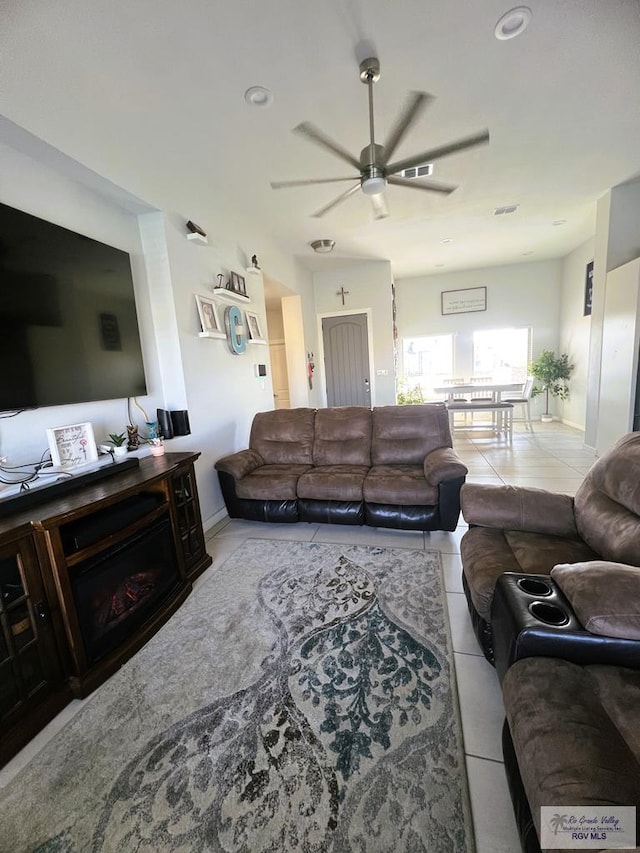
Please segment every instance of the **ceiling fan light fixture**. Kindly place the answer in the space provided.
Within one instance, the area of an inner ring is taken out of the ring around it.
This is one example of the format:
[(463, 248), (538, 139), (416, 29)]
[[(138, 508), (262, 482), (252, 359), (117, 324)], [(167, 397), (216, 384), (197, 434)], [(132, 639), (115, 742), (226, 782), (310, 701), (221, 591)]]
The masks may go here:
[(386, 179), (381, 176), (372, 176), (363, 179), (361, 182), (362, 191), (367, 195), (377, 195), (383, 192), (386, 186)]
[(326, 254), (330, 253), (333, 249), (335, 245), (335, 241), (331, 239), (319, 239), (310, 242), (310, 245), (314, 252), (322, 254)]
[(520, 6), (512, 9), (505, 13), (498, 21), (495, 27), (494, 34), (497, 39), (502, 40), (508, 40), (519, 36), (528, 26), (532, 17), (532, 12), (530, 8), (525, 6)]

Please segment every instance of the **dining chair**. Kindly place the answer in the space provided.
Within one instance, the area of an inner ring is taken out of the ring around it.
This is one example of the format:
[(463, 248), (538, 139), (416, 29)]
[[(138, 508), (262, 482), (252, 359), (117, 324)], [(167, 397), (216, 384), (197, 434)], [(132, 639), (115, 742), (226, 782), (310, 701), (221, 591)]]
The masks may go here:
[(520, 418), (514, 418), (514, 420), (523, 420), (530, 431), (533, 432), (533, 429), (530, 410), (530, 401), (535, 381), (534, 377), (527, 376), (521, 395), (518, 397), (506, 398), (502, 398), (503, 402), (511, 403), (515, 406), (521, 406), (524, 410), (524, 417)]

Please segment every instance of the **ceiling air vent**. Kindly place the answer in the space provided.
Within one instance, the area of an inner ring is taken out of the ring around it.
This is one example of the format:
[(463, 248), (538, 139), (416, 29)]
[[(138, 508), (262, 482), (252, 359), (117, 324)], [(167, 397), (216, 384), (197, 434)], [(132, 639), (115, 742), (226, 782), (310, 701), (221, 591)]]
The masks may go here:
[(433, 164), (429, 163), (427, 164), (423, 164), (418, 166), (405, 169), (400, 172), (401, 177), (409, 179), (425, 177), (431, 176), (433, 172)]
[(519, 206), (520, 205), (509, 205), (505, 206), (499, 207), (494, 210), (494, 215), (497, 216), (515, 213)]

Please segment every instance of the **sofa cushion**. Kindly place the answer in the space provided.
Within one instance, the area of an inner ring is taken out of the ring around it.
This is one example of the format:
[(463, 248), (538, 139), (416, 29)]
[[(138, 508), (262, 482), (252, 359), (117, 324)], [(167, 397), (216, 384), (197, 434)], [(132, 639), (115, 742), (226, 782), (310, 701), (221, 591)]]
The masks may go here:
[(596, 664), (586, 666), (595, 684), (599, 700), (620, 732), (640, 764), (640, 726), (638, 722), (638, 707), (640, 707), (640, 669), (631, 669), (627, 667)]
[(517, 572), (539, 574), (549, 574), (558, 561), (581, 561), (598, 558), (585, 544), (576, 539), (517, 531), (505, 531), (492, 528), (472, 527), (464, 535), (461, 541), (461, 558), (471, 600), (477, 612), (486, 622), (490, 622), (492, 601), (496, 582), (503, 572)]
[(313, 463), (317, 466), (341, 465), (364, 466), (369, 467), (371, 463), (370, 447), (371, 443), (372, 415), (370, 408), (360, 407), (332, 407), (317, 410), (315, 417), (313, 452)]
[(299, 498), (322, 500), (347, 501), (363, 501), (363, 483), (369, 470), (368, 466), (346, 465), (326, 465), (316, 467), (301, 475), (297, 484), (297, 494)]
[(640, 640), (640, 568), (603, 561), (596, 561), (556, 565), (550, 573), (566, 596), (583, 626), (592, 633), (604, 636)]
[(241, 479), (237, 482), (236, 490), (238, 497), (243, 499), (266, 500), (282, 500), (297, 499), (297, 483), (300, 476), (309, 470), (310, 466), (306, 465), (280, 464), (262, 466)]
[(422, 405), (409, 405), (374, 407), (372, 421), (371, 461), (373, 465), (403, 464), (407, 465), (418, 464), (422, 465), (427, 454), (436, 448), (452, 446), (448, 416), (444, 402)]
[(374, 465), (367, 474), (364, 481), (363, 492), (365, 501), (372, 503), (404, 505), (418, 505), (435, 506), (438, 502), (438, 488), (427, 483), (425, 478), (422, 464), (417, 465)]
[(250, 436), (250, 448), (260, 455), (266, 464), (294, 464), (311, 465), (314, 428), (315, 409), (306, 408), (296, 408), (259, 412), (254, 416)]
[(613, 448), (593, 465), (576, 493), (574, 501), (577, 527), (580, 535), (590, 547), (606, 560), (640, 566), (640, 433), (636, 432), (627, 435), (618, 441)]
[[(561, 659), (532, 657), (517, 661), (506, 673), (502, 685), (506, 715), (531, 813), (539, 830), (540, 806), (587, 805), (640, 805), (640, 769), (637, 759), (615, 722), (600, 701), (598, 684), (589, 667), (582, 667)], [(634, 707), (640, 706), (640, 687), (635, 670), (605, 667), (619, 672), (609, 683), (610, 689), (615, 681), (629, 688), (623, 706), (631, 705), (631, 719), (626, 721), (637, 729)], [(626, 717), (624, 707), (620, 705), (620, 713)]]

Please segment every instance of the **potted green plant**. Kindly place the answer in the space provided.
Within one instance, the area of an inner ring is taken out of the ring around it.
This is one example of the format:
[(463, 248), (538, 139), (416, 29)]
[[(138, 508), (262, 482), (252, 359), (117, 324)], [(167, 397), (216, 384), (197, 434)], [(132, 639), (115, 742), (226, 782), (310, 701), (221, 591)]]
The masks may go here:
[(125, 456), (127, 452), (127, 448), (125, 444), (127, 438), (125, 433), (114, 433), (109, 435), (109, 437), (114, 446), (114, 457), (121, 457)]
[(567, 399), (569, 393), (568, 382), (571, 373), (574, 367), (569, 361), (569, 357), (565, 352), (557, 357), (553, 351), (544, 349), (538, 359), (530, 364), (530, 374), (539, 382), (533, 387), (532, 397), (545, 393), (545, 410), (540, 419), (544, 422), (550, 422), (553, 418), (549, 411), (549, 395), (563, 400)]

